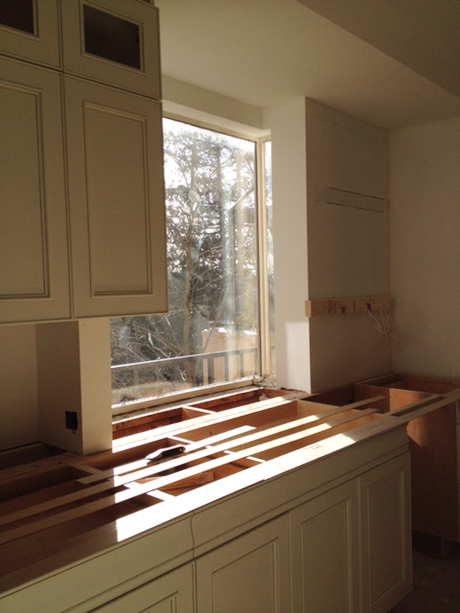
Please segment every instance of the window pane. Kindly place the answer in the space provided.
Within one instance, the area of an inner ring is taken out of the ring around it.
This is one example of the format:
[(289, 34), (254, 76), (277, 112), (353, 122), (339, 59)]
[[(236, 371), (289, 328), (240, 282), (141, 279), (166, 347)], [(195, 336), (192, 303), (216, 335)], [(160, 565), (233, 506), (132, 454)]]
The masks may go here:
[(0, 24), (32, 34), (35, 34), (34, 17), (34, 6), (32, 0), (1, 0), (0, 5)]
[(117, 62), (137, 69), (141, 69), (140, 38), (139, 26), (135, 24), (89, 6), (84, 5), (83, 9), (84, 19), (84, 30), (85, 52)]
[(255, 143), (175, 121), (164, 119), (164, 136), (168, 257), (169, 313), (163, 316), (139, 317), (113, 319), (111, 325), (112, 367), (114, 404), (142, 397), (153, 397), (211, 384), (251, 377), (259, 371), (257, 232), (255, 174)]

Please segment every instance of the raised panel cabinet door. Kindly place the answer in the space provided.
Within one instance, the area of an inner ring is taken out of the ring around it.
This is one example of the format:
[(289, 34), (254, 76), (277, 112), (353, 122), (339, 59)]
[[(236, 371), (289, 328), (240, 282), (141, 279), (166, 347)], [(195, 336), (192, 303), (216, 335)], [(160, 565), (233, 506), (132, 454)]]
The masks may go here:
[(78, 317), (129, 315), (165, 312), (167, 308), (166, 254), (161, 105), (149, 99), (68, 77), (65, 81), (66, 118), (74, 315)]
[(353, 480), (326, 493), (291, 511), (291, 565), (292, 587), (292, 611), (296, 613), (309, 613), (313, 612), (330, 613), (354, 613), (360, 610), (360, 549), (357, 481)]
[(59, 26), (57, 0), (0, 0), (0, 53), (48, 66), (56, 67), (60, 66), (59, 36), (58, 32)]
[(61, 3), (63, 38), (63, 62), (65, 72), (78, 75), (157, 99), (161, 99), (158, 18), (158, 11), (152, 4), (131, 0), (66, 0)]
[(70, 314), (69, 280), (67, 249), (67, 225), (63, 162), (64, 158), (61, 113), (61, 86), (60, 77), (48, 70), (0, 58), (0, 190), (1, 195), (0, 218), (0, 322), (30, 321), (68, 318)]
[(289, 563), (288, 516), (282, 516), (253, 530), (198, 558), (196, 562), (197, 610), (202, 613), (288, 613), (290, 609), (289, 584)]
[(189, 564), (171, 572), (125, 594), (93, 610), (98, 613), (194, 613), (193, 566)]
[(363, 611), (375, 613), (387, 612), (410, 591), (412, 584), (411, 530), (410, 507), (410, 458), (407, 452), (359, 476), (360, 486), (360, 499), (362, 523), (363, 595)]

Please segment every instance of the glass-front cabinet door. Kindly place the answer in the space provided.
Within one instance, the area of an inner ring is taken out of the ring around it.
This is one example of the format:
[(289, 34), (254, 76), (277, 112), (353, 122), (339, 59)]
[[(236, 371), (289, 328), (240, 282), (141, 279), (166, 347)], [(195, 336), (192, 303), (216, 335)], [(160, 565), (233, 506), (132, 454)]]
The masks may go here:
[(0, 54), (6, 54), (11, 56), (54, 67), (59, 67), (60, 63), (58, 27), (58, 19), (57, 0), (0, 0)]
[(139, 2), (126, 3), (120, 0), (67, 0), (62, 3), (63, 45), (63, 60), (66, 73), (71, 73), (158, 99), (160, 95), (158, 32), (158, 20), (157, 9), (151, 4)]

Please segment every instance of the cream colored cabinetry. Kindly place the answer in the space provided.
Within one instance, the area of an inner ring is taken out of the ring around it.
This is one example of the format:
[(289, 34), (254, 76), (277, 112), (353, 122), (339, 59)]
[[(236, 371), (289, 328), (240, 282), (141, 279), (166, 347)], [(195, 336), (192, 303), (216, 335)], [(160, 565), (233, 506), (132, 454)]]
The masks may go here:
[[(23, 59), (14, 65), (4, 57), (0, 65), (2, 125), (1, 153), (2, 157), (2, 228), (0, 280), (0, 322), (56, 320), (74, 317), (110, 316), (162, 312), (167, 309), (163, 167), (157, 10), (150, 4), (136, 0), (36, 2), (23, 2), (32, 12), (29, 19), (12, 9), (0, 9), (0, 54)], [(56, 58), (51, 60), (39, 46), (56, 48)], [(62, 44), (63, 67), (59, 65), (59, 39)], [(48, 72), (33, 64), (52, 65)], [(43, 26), (48, 16), (53, 27)], [(34, 41), (24, 50), (24, 41)]]
[(19, 2), (14, 0), (0, 2), (0, 53), (4, 53), (14, 57), (49, 66), (56, 67), (60, 65), (58, 0), (39, 1), (35, 0), (23, 0)]
[[(46, 611), (50, 613), (129, 610), (163, 612), (164, 607), (201, 613), (386, 613), (411, 589), (409, 470), (409, 456), (405, 420), (388, 415), (377, 415), (358, 401), (340, 409), (307, 401), (277, 397), (226, 409), (216, 404), (210, 411), (193, 418), (195, 407), (188, 405), (184, 420), (146, 431), (145, 441), (131, 447), (126, 439), (117, 452), (105, 452), (82, 458), (50, 458), (22, 472), (13, 471), (0, 477), (0, 510), (3, 526), (0, 541), (0, 608), (3, 613)], [(190, 451), (150, 464), (145, 455), (156, 452), (158, 456), (179, 443), (188, 446)]]
[(61, 110), (61, 84), (59, 75), (43, 68), (0, 57), (0, 124), (1, 128), (0, 167), (1, 203), (0, 212), (0, 321), (9, 322), (51, 318), (69, 318), (70, 309), (67, 244), (67, 225), (65, 199)]
[(285, 613), (356, 613), (381, 613), (389, 611), (411, 588), (409, 472), (409, 456), (407, 452), (327, 491), (271, 521), (197, 558), (196, 565), (198, 611), (205, 613)]
[(64, 69), (67, 74), (73, 74), (149, 96), (160, 100), (160, 75), (158, 21), (157, 11), (145, 1), (133, 0), (64, 0), (61, 4), (63, 30), (65, 34), (63, 38), (63, 59)]
[(400, 600), (411, 589), (411, 533), (410, 510), (410, 457), (407, 453), (363, 474), (359, 479), (360, 493), (363, 572), (363, 610), (378, 613), (386, 612)]
[(358, 516), (358, 490), (356, 480), (344, 484), (291, 511), (291, 535), (292, 611), (298, 613), (307, 613), (312, 611), (351, 613), (361, 610), (360, 597), (360, 540)]
[(166, 267), (164, 244), (165, 225), (163, 199), (161, 107), (159, 102), (70, 77), (65, 78), (69, 195), (74, 308), (76, 317), (114, 314), (129, 314), (167, 311)]
[(288, 516), (284, 515), (240, 537), (235, 539), (199, 558), (196, 563), (197, 587), (197, 608), (200, 613), (272, 613), (286, 613), (290, 612), (289, 593), (289, 542), (288, 533), (289, 527)]
[(362, 611), (368, 613), (382, 613), (390, 610), (411, 588), (409, 472), (409, 455), (406, 453), (387, 462), (293, 510), (291, 514), (291, 556), (293, 607), (295, 613), (315, 611), (326, 613)]
[(193, 564), (188, 564), (129, 592), (128, 593), (93, 610), (96, 613), (194, 613)]

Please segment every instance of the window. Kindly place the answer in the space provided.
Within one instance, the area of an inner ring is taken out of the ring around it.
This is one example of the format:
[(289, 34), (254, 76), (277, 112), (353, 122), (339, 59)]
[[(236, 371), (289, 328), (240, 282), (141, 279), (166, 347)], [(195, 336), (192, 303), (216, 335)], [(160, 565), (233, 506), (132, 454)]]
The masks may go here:
[(163, 119), (168, 259), (169, 311), (166, 315), (127, 317), (111, 319), (112, 388), (114, 405), (130, 409), (126, 405), (177, 394), (183, 394), (213, 386), (248, 383), (253, 377), (268, 373), (270, 366), (267, 348), (271, 343), (268, 295), (272, 286), (266, 279), (270, 268), (266, 262), (266, 251), (272, 242), (266, 240), (265, 225), (267, 216), (258, 203), (258, 196), (267, 190), (257, 188), (257, 172), (269, 169), (269, 147), (265, 144), (217, 132), (170, 119)]

